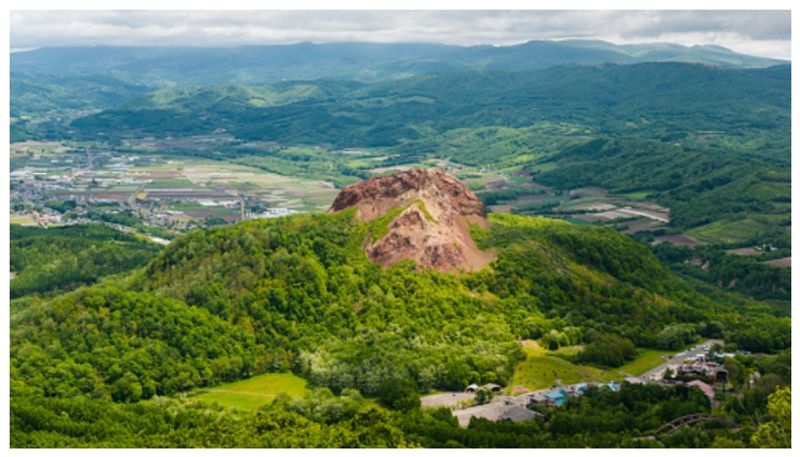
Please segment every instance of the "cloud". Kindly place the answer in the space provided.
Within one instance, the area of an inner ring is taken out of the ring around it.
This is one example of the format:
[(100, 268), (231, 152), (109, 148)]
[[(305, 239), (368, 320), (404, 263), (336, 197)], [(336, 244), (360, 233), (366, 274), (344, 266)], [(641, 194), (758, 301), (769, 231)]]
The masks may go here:
[(538, 39), (599, 39), (619, 43), (672, 42), (686, 45), (705, 44), (721, 45), (740, 52), (789, 59), (791, 44), (791, 15), (789, 11), (403, 11), (399, 12), (385, 11), (11, 11), (11, 48), (30, 48), (48, 46), (104, 45), (131, 46), (232, 46), (250, 44), (280, 44), (304, 41), (323, 42), (359, 41), (374, 42), (425, 42), (466, 45), (484, 44), (507, 45)]

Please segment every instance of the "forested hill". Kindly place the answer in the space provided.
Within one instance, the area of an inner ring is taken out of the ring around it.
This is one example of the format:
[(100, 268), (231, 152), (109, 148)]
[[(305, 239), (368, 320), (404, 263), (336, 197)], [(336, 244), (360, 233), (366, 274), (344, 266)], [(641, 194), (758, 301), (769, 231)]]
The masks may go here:
[[(418, 269), (406, 261), (386, 269), (367, 260), (361, 243), (381, 222), (359, 223), (352, 210), (334, 214), (303, 215), (196, 231), (176, 239), (145, 268), (128, 279), (88, 288), (25, 307), (13, 314), (11, 355), (15, 395), (89, 395), (129, 402), (262, 372), (292, 370), (334, 391), (353, 387), (367, 394), (380, 396), (391, 384), (410, 383), (418, 392), (433, 389), (461, 389), (471, 382), (507, 383), (520, 356), (519, 338), (557, 337), (567, 344), (619, 341), (628, 347), (677, 348), (699, 337), (722, 337), (734, 347), (772, 353), (789, 347), (789, 320), (764, 305), (729, 302), (699, 294), (663, 267), (646, 247), (610, 229), (581, 226), (548, 219), (517, 216), (493, 216), (491, 230), (473, 232), (483, 248), (499, 253), (489, 268), (460, 275)], [(53, 377), (75, 376), (80, 382), (60, 387)], [(58, 366), (47, 368), (48, 360), (60, 360)]]
[(173, 47), (53, 47), (13, 53), (11, 57), (12, 73), (37, 75), (50, 74), (72, 75), (77, 74), (114, 75), (124, 81), (153, 87), (185, 84), (266, 83), (284, 80), (335, 78), (369, 81), (415, 75), (465, 70), (532, 70), (566, 64), (630, 63), (664, 61), (688, 62), (735, 68), (758, 68), (786, 62), (779, 60), (741, 54), (716, 46), (685, 46), (670, 44), (617, 45), (600, 41), (565, 40), (561, 41), (535, 41), (509, 46), (454, 46), (431, 44), (330, 43), (326, 44), (300, 43), (288, 45), (248, 46), (233, 48)]
[(561, 122), (585, 126), (592, 135), (634, 135), (665, 141), (691, 140), (698, 131), (719, 131), (731, 134), (736, 143), (771, 141), (767, 155), (784, 155), (788, 149), (789, 102), (789, 66), (760, 70), (731, 70), (685, 63), (645, 63), (632, 65), (565, 66), (530, 72), (463, 72), (414, 77), (371, 84), (346, 86), (338, 82), (319, 81), (254, 87), (225, 86), (164, 91), (71, 122), (72, 136), (89, 138), (146, 135), (157, 136), (203, 134), (221, 128), (242, 139), (278, 141), (282, 143), (329, 144), (341, 147), (412, 145), (419, 137), (455, 129), (488, 126), (524, 127), (539, 122)]
[[(420, 393), (436, 389), (460, 390), (472, 382), (508, 384), (522, 355), (519, 339), (538, 339), (556, 345), (584, 345), (587, 349), (578, 355), (584, 363), (617, 366), (636, 354), (637, 347), (675, 350), (701, 337), (723, 337), (731, 347), (785, 355), (790, 343), (790, 321), (777, 309), (760, 303), (702, 295), (664, 268), (645, 246), (612, 230), (524, 216), (492, 216), (489, 231), (472, 230), (483, 249), (497, 251), (497, 259), (488, 267), (472, 273), (454, 274), (419, 269), (405, 261), (386, 269), (367, 260), (361, 243), (387, 221), (359, 222), (353, 209), (334, 214), (308, 214), (194, 231), (173, 241), (145, 267), (124, 280), (108, 281), (47, 300), (31, 300), (11, 313), (11, 436), (16, 446), (176, 446), (233, 446), (258, 436), (260, 445), (401, 446), (405, 436), (388, 424), (408, 419), (409, 426), (422, 417), (394, 415), (372, 404), (367, 408), (358, 392), (376, 397), (382, 405), (404, 411), (415, 404)], [(329, 390), (318, 390), (315, 397), (291, 402), (283, 396), (248, 420), (236, 412), (163, 398), (268, 371), (290, 371), (342, 395), (334, 399)], [(256, 431), (202, 434), (208, 427), (238, 428), (243, 420), (258, 423)], [(627, 433), (609, 436), (595, 445), (619, 446)], [(435, 413), (448, 429), (458, 430), (449, 411)], [(698, 391), (691, 412), (707, 403)], [(316, 434), (327, 430), (337, 434), (324, 439)], [(670, 409), (666, 420), (682, 414)], [(651, 427), (665, 419), (650, 418)]]

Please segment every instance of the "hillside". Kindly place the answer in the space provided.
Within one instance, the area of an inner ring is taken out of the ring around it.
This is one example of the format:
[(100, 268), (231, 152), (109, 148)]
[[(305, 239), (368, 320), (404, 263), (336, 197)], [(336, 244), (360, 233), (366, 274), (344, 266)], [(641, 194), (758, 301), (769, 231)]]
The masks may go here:
[(775, 166), (761, 159), (731, 155), (720, 155), (654, 142), (633, 141), (629, 139), (599, 139), (566, 149), (546, 159), (557, 166), (536, 175), (536, 181), (563, 189), (600, 186), (618, 194), (646, 190), (653, 199), (670, 208), (671, 226), (686, 230), (693, 228), (700, 230), (711, 224), (731, 224), (731, 236), (738, 231), (733, 227), (746, 224), (740, 243), (774, 243), (778, 246), (789, 247), (790, 234), (786, 227), (790, 225), (790, 175), (783, 165)]
[[(785, 130), (789, 119), (788, 66), (774, 71), (782, 77), (760, 70), (730, 70), (680, 63), (648, 63), (632, 65), (568, 66), (525, 72), (467, 72), (438, 74), (363, 85), (324, 81), (298, 82), (265, 88), (209, 88), (184, 95), (160, 93), (73, 121), (70, 127), (77, 138), (124, 137), (206, 134), (216, 129), (224, 129), (241, 139), (275, 141), (288, 144), (331, 144), (341, 147), (395, 146), (411, 142), (413, 152), (415, 140), (454, 129), (493, 126), (519, 128), (546, 121), (582, 125), (596, 135), (630, 135), (674, 141), (692, 140), (697, 131), (737, 132), (728, 139), (731, 147), (770, 135), (775, 155), (787, 153), (788, 136), (779, 133)], [(268, 99), (286, 101), (265, 103), (251, 94), (255, 91), (270, 94)]]
[(11, 282), (11, 297), (15, 298), (31, 294), (50, 295), (71, 290), (83, 285), (90, 284), (105, 276), (126, 272), (143, 266), (160, 250), (160, 246), (131, 234), (127, 234), (103, 225), (94, 224), (47, 228), (21, 226), (12, 224), (10, 230), (10, 266), (14, 276)]
[[(381, 409), (365, 406), (354, 388), (397, 410), (409, 407), (419, 393), (437, 389), (460, 390), (472, 382), (508, 384), (522, 355), (519, 339), (547, 339), (557, 345), (624, 343), (628, 348), (676, 348), (698, 337), (722, 337), (734, 347), (775, 353), (790, 347), (789, 320), (761, 304), (719, 302), (717, 297), (704, 296), (674, 276), (644, 246), (615, 231), (542, 218), (490, 215), (486, 226), (481, 204), (454, 179), (438, 171), (417, 171), (368, 181), (342, 191), (330, 214), (298, 215), (194, 231), (176, 239), (143, 268), (123, 279), (93, 286), (13, 310), (11, 335), (12, 437), (27, 445), (81, 445), (89, 439), (113, 443), (135, 442), (126, 427), (137, 427), (132, 411), (149, 418), (149, 427), (195, 416), (196, 407), (166, 403), (162, 397), (270, 371), (292, 371), (343, 396), (333, 400), (329, 391), (314, 391), (326, 399), (276, 400), (269, 414), (284, 414), (273, 408), (287, 408), (298, 423), (317, 428), (294, 414), (335, 425), (358, 419), (383, 426), (388, 435), (372, 432), (373, 441), (352, 437), (351, 445), (400, 445), (403, 436)], [(406, 197), (420, 203), (418, 211), (441, 222), (475, 215), (485, 228), (473, 225), (467, 235), (482, 249), (497, 254), (486, 268), (456, 275), (403, 262), (386, 267), (370, 260), (363, 244), (381, 230), (391, 231)], [(304, 401), (347, 409), (332, 419), (319, 419)], [(152, 434), (161, 445), (177, 445), (199, 439), (166, 435), (157, 427)], [(118, 423), (101, 432), (90, 423), (77, 425), (88, 417)], [(59, 411), (77, 413), (73, 428), (66, 432)], [(217, 417), (212, 407), (189, 430), (212, 426), (202, 421)], [(215, 434), (205, 438), (206, 445), (224, 444)], [(279, 440), (292, 437), (291, 424)], [(363, 431), (369, 426), (349, 425), (350, 430)], [(320, 435), (322, 442), (345, 444)]]
[[(270, 141), (285, 144), (321, 145), (333, 149), (359, 147), (385, 152), (383, 166), (415, 164), (434, 158), (473, 167), (515, 174), (520, 170), (530, 173), (535, 181), (563, 190), (595, 185), (619, 193), (644, 192), (672, 211), (671, 229), (707, 233), (724, 224), (727, 237), (705, 237), (743, 245), (769, 242), (788, 247), (788, 221), (785, 216), (790, 200), (786, 169), (790, 161), (789, 66), (750, 70), (725, 69), (682, 63), (646, 63), (630, 65), (564, 66), (526, 72), (467, 72), (430, 75), (366, 84), (335, 81), (288, 82), (270, 86), (224, 86), (183, 89), (165, 89), (110, 110), (73, 120), (70, 136), (87, 140), (100, 137), (117, 141), (127, 138), (206, 135), (220, 128), (242, 142)], [(217, 148), (210, 157), (269, 165), (269, 171), (296, 173), (297, 165), (313, 163), (314, 157), (289, 155), (263, 148)], [(367, 178), (369, 172), (339, 166), (330, 178), (342, 183), (338, 173)], [(195, 150), (184, 150), (181, 154), (201, 154)], [(331, 168), (326, 160), (317, 169)], [(273, 165), (276, 157), (287, 161)]]

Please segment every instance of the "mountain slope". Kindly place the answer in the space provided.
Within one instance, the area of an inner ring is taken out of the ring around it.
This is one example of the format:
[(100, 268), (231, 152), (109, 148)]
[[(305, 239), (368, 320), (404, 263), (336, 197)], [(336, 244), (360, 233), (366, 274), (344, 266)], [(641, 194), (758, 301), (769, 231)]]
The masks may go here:
[(769, 242), (788, 246), (789, 236), (784, 227), (790, 224), (790, 175), (784, 166), (772, 167), (759, 160), (744, 159), (730, 154), (710, 154), (706, 151), (692, 150), (662, 143), (637, 141), (626, 139), (597, 139), (575, 147), (567, 148), (548, 159), (558, 165), (552, 169), (537, 174), (536, 181), (563, 189), (571, 189), (589, 186), (601, 186), (619, 194), (646, 190), (660, 203), (670, 208), (672, 226), (687, 229), (716, 221), (728, 220), (735, 221), (751, 217), (758, 218), (758, 233), (752, 236), (752, 244)]
[(200, 134), (222, 128), (243, 139), (278, 141), (282, 143), (331, 144), (343, 147), (391, 146), (414, 141), (435, 132), (492, 125), (519, 128), (538, 122), (563, 122), (583, 125), (600, 134), (641, 135), (652, 139), (691, 140), (698, 131), (731, 132), (730, 141), (753, 141), (769, 135), (773, 144), (788, 144), (790, 93), (787, 67), (769, 70), (729, 70), (682, 63), (646, 63), (630, 65), (570, 66), (527, 72), (467, 72), (417, 77), (345, 88), (327, 89), (333, 83), (324, 81), (309, 83), (331, 96), (327, 98), (306, 98), (278, 106), (256, 106), (242, 93), (228, 97), (220, 95), (226, 88), (209, 89), (174, 103), (154, 105), (152, 98), (75, 120), (71, 125), (77, 137), (154, 135), (159, 136)]
[[(183, 434), (231, 422), (235, 413), (217, 416), (214, 408), (184, 407), (161, 398), (124, 407), (119, 404), (176, 393), (266, 371), (293, 371), (344, 396), (334, 401), (325, 389), (306, 404), (280, 399), (257, 415), (260, 445), (297, 445), (298, 441), (271, 440), (269, 430), (318, 426), (290, 411), (310, 414), (321, 409), (319, 422), (340, 423), (353, 431), (387, 421), (384, 411), (363, 405), (355, 389), (391, 405), (400, 390), (412, 396), (434, 389), (460, 390), (474, 382), (507, 384), (522, 353), (519, 340), (547, 337), (571, 345), (611, 338), (641, 347), (678, 347), (697, 337), (724, 337), (727, 343), (743, 348), (772, 352), (790, 347), (790, 323), (762, 304), (727, 303), (700, 294), (670, 273), (645, 246), (612, 230), (524, 216), (490, 216), (487, 229), (472, 228), (470, 234), (482, 249), (495, 251), (498, 257), (483, 269), (457, 275), (401, 262), (386, 268), (369, 260), (363, 246), (386, 217), (364, 222), (356, 213), (371, 208), (369, 199), (356, 199), (353, 205), (332, 214), (307, 214), (193, 231), (173, 241), (145, 267), (123, 280), (89, 287), (12, 311), (11, 356), (12, 436), (22, 446), (52, 445), (111, 444), (115, 433), (132, 442), (166, 446), (198, 441)], [(313, 441), (341, 445), (401, 445), (396, 429), (385, 427), (343, 440), (326, 435)], [(201, 442), (219, 446), (230, 427), (222, 427), (215, 436), (202, 437)], [(447, 208), (446, 204), (430, 193), (427, 206)], [(134, 439), (135, 433), (159, 438), (155, 441)], [(108, 430), (97, 429), (93, 420), (111, 424)], [(148, 417), (147, 424), (137, 424), (135, 417)], [(402, 206), (401, 202), (386, 202), (385, 208)]]
[(719, 322), (729, 343), (777, 350), (789, 346), (789, 318), (774, 318), (766, 308), (736, 309), (699, 295), (659, 264), (646, 247), (612, 230), (578, 226), (548, 219), (518, 216), (490, 217), (490, 231), (475, 232), (483, 249), (496, 249), (498, 255), (488, 268), (460, 276), (398, 264), (387, 269), (368, 261), (361, 246), (371, 230), (349, 210), (334, 214), (309, 215), (256, 221), (192, 232), (172, 242), (145, 270), (131, 277), (125, 286), (93, 286), (15, 312), (12, 324), (12, 377), (17, 389), (58, 397), (69, 393), (48, 390), (41, 367), (51, 358), (67, 361), (59, 369), (91, 382), (74, 384), (74, 390), (103, 398), (134, 399), (155, 392), (164, 394), (268, 370), (296, 370), (314, 383), (338, 390), (353, 387), (367, 394), (379, 394), (386, 385), (410, 381), (421, 389), (460, 389), (472, 382), (507, 382), (520, 355), (519, 338), (539, 338), (554, 331), (582, 340), (608, 333), (621, 335), (644, 347), (659, 345), (659, 333), (678, 322), (704, 335), (711, 321)]

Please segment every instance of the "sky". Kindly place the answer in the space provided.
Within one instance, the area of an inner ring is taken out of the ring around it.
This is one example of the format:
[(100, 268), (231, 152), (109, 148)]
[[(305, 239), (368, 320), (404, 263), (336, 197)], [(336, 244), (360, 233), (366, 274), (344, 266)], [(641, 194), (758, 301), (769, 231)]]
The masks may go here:
[(376, 42), (422, 42), (467, 45), (483, 44), (506, 45), (541, 39), (598, 39), (619, 44), (665, 42), (687, 45), (706, 44), (720, 45), (742, 53), (785, 59), (791, 56), (791, 15), (789, 11), (401, 11), (71, 11), (11, 11), (11, 50), (53, 46), (104, 45), (129, 46), (232, 46), (254, 44), (284, 44), (308, 41), (319, 43), (351, 41)]

